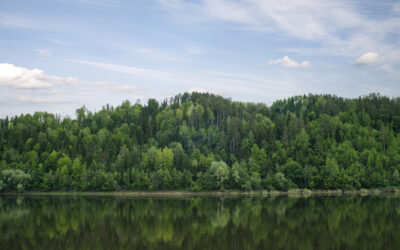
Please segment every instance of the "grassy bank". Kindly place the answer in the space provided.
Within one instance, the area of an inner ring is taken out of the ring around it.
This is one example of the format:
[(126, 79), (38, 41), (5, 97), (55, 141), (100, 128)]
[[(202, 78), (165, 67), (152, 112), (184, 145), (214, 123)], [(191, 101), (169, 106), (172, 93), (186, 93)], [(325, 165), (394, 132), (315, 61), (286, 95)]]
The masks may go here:
[(398, 194), (400, 194), (400, 188), (387, 188), (385, 189), (372, 189), (350, 190), (320, 190), (298, 189), (293, 189), (286, 191), (278, 191), (274, 190), (270, 191), (265, 190), (251, 191), (226, 190), (222, 191), (203, 191), (199, 192), (191, 191), (123, 191), (101, 192), (84, 192), (68, 191), (64, 192), (60, 191), (56, 192), (28, 192), (18, 193), (14, 192), (0, 193), (0, 195), (33, 195), (37, 196), (41, 195), (54, 196), (104, 196), (127, 197), (230, 197), (241, 196), (260, 197), (279, 196), (300, 197), (304, 197), (316, 195), (324, 195), (322, 196), (330, 195), (334, 196), (349, 195), (358, 195), (362, 196), (369, 195)]

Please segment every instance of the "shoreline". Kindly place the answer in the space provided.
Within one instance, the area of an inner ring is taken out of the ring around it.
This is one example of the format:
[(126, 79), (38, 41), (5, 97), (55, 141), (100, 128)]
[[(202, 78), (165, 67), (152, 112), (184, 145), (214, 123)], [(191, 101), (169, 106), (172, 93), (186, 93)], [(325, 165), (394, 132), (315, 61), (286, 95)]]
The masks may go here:
[(198, 191), (200, 192), (192, 191), (53, 191), (49, 192), (37, 191), (31, 191), (19, 193), (17, 192), (10, 192), (0, 193), (0, 196), (10, 196), (14, 195), (23, 196), (98, 196), (121, 197), (275, 197), (279, 196), (296, 197), (321, 196), (331, 196), (354, 195), (364, 196), (373, 195), (377, 195), (400, 194), (400, 188), (393, 188), (389, 189), (371, 189), (349, 190), (320, 190), (298, 189), (294, 189), (286, 191), (278, 191), (274, 190), (270, 191), (265, 190), (249, 191), (232, 190), (214, 191)]

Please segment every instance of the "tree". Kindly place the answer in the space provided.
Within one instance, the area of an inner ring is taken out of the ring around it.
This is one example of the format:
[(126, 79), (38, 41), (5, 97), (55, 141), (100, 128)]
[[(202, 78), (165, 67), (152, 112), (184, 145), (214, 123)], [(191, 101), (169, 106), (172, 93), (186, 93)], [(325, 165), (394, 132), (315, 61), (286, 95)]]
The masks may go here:
[(7, 190), (14, 191), (16, 190), (21, 191), (23, 190), (25, 185), (31, 180), (31, 175), (27, 174), (21, 170), (17, 169), (7, 169), (2, 171), (2, 178), (5, 185), (5, 189)]
[(337, 188), (336, 181), (336, 179), (339, 174), (339, 165), (338, 167), (336, 160), (333, 158), (329, 158), (329, 156), (326, 160), (326, 163), (322, 172), (322, 175), (324, 179), (324, 185), (323, 187), (327, 189), (332, 188)]
[(266, 153), (264, 149), (260, 149), (255, 143), (251, 150), (251, 155), (249, 161), (249, 165), (251, 173), (252, 172), (260, 173), (261, 168), (268, 162)]
[(303, 167), (298, 163), (297, 162), (290, 159), (283, 167), (284, 175), (285, 173), (286, 178), (290, 179), (291, 181), (299, 187), (304, 188), (306, 183), (305, 184), (305, 179)]
[(212, 175), (215, 179), (216, 183), (220, 190), (223, 190), (224, 188), (225, 181), (229, 178), (229, 174), (230, 170), (228, 165), (224, 162), (222, 161), (217, 162), (215, 161), (211, 163), (210, 171)]
[(64, 156), (60, 158), (57, 162), (57, 171), (60, 171), (62, 175), (62, 181), (61, 186), (66, 189), (69, 189), (71, 182), (71, 170), (72, 162), (69, 156), (65, 155)]
[(172, 180), (170, 172), (168, 169), (166, 169), (160, 168), (162, 169), (158, 169), (154, 174), (153, 172), (152, 178), (153, 188), (156, 190), (166, 190), (170, 188), (171, 182)]
[(86, 169), (87, 168), (83, 165), (81, 163), (79, 158), (76, 158), (73, 162), (71, 169), (71, 175), (72, 179), (71, 188), (75, 190), (79, 190), (81, 188), (80, 185), (82, 178), (81, 178), (84, 173), (84, 172)]

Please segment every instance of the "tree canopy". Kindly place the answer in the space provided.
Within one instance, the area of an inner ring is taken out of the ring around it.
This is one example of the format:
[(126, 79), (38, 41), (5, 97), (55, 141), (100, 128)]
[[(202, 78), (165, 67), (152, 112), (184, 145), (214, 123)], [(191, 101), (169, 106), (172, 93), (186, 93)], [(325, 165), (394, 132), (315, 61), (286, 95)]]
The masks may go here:
[(0, 191), (23, 190), (211, 190), (229, 189), (250, 190), (262, 189), (273, 190), (286, 190), (292, 188), (327, 189), (344, 189), (377, 188), (400, 185), (400, 98), (391, 98), (376, 94), (350, 99), (329, 95), (304, 95), (276, 101), (271, 106), (261, 103), (251, 103), (239, 102), (208, 93), (183, 93), (162, 102), (151, 99), (144, 105), (127, 101), (116, 107), (107, 105), (97, 112), (92, 112), (83, 107), (76, 110), (76, 118), (64, 117), (44, 112), (39, 112), (0, 119)]

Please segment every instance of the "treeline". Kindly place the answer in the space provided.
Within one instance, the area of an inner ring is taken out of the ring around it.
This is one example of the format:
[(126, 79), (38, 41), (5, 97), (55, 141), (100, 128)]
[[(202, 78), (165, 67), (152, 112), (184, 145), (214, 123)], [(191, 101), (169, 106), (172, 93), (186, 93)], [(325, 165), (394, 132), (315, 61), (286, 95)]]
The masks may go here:
[(0, 191), (23, 190), (199, 190), (233, 189), (248, 190), (285, 190), (293, 188), (326, 189), (345, 189), (378, 188), (400, 185), (400, 98), (390, 98), (376, 94), (350, 99), (329, 95), (304, 95), (277, 101), (269, 107), (262, 103), (250, 103), (238, 102), (211, 94), (193, 93), (183, 93), (160, 103), (152, 98), (144, 105), (127, 101), (115, 108), (108, 105), (98, 112), (92, 112), (83, 107), (76, 111), (76, 119), (40, 112), (0, 120)]

